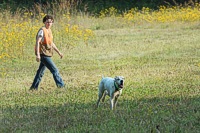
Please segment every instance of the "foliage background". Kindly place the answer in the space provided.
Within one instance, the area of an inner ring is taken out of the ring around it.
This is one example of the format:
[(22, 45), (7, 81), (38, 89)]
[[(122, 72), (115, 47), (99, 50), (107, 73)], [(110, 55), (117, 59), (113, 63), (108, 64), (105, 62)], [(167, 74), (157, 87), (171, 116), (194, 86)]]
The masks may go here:
[(200, 0), (1, 0), (0, 3), (0, 7), (1, 9), (5, 9), (11, 7), (11, 8), (14, 12), (17, 8), (24, 8), (29, 9), (33, 8), (33, 5), (36, 4), (46, 5), (49, 4), (52, 6), (57, 3), (64, 4), (65, 6), (68, 5), (70, 5), (66, 7), (80, 10), (86, 12), (86, 11), (91, 13), (98, 14), (101, 10), (106, 9), (110, 7), (114, 7), (118, 9), (119, 11), (123, 11), (128, 10), (134, 7), (138, 7), (140, 9), (144, 7), (148, 7), (152, 9), (157, 9), (160, 5), (166, 6), (185, 5), (194, 5), (194, 3), (196, 3), (200, 1)]

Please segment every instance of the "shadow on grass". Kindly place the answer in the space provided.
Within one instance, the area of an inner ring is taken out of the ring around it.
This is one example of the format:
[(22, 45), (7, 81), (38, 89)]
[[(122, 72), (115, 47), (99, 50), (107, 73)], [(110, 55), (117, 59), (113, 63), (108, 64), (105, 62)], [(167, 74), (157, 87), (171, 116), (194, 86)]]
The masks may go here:
[(88, 133), (107, 132), (123, 133), (132, 132), (185, 132), (196, 133), (200, 131), (200, 97), (184, 98), (156, 98), (147, 99), (127, 100), (124, 98), (120, 99), (116, 110), (110, 112), (108, 100), (101, 104), (100, 108), (96, 109), (95, 104), (96, 100), (86, 104), (80, 103), (65, 103), (62, 105), (49, 106), (17, 107), (11, 108), (7, 107), (7, 108), (1, 110), (1, 117), (2, 115), (0, 132), (79, 132), (83, 133), (88, 132)]

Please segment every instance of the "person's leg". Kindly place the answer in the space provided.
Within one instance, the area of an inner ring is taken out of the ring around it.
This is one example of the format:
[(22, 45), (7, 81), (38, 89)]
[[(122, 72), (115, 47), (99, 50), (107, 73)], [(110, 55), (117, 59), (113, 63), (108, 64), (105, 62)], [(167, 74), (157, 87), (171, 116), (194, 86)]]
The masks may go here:
[(54, 80), (58, 88), (61, 88), (65, 86), (65, 85), (62, 79), (56, 66), (52, 60), (51, 57), (44, 57), (42, 62), (44, 63), (44, 64), (50, 71), (53, 75)]
[(37, 90), (40, 82), (41, 82), (42, 76), (43, 78), (44, 72), (46, 67), (45, 66), (41, 61), (40, 64), (40, 65), (38, 69), (33, 82), (31, 87), (30, 88), (32, 91), (33, 89)]

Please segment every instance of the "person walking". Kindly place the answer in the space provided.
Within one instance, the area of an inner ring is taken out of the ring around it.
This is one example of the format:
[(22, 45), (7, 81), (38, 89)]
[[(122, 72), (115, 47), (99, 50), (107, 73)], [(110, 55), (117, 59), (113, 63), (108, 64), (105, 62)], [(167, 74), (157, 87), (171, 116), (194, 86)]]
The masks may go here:
[(41, 63), (40, 64), (36, 74), (32, 84), (30, 88), (30, 90), (38, 90), (38, 87), (44, 74), (46, 68), (48, 68), (52, 74), (57, 87), (59, 88), (63, 88), (65, 85), (62, 79), (56, 66), (51, 58), (53, 56), (53, 52), (54, 50), (57, 52), (61, 59), (63, 58), (63, 54), (60, 52), (56, 46), (53, 41), (53, 36), (51, 30), (51, 26), (53, 25), (54, 21), (53, 17), (50, 15), (46, 15), (43, 19), (44, 26), (40, 28), (36, 36), (36, 42), (35, 49), (36, 61)]

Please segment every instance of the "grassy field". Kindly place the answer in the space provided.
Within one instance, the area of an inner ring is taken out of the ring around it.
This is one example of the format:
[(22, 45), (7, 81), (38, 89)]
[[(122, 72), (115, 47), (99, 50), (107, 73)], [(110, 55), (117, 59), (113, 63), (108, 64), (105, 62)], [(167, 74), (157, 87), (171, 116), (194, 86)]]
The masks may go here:
[[(29, 43), (25, 48), (26, 57), (20, 58), (12, 58), (7, 62), (1, 62), (1, 69), (3, 73), (0, 78), (0, 103), (1, 107), (0, 114), (0, 132), (4, 133), (17, 132), (44, 132), (91, 133), (112, 132), (110, 133), (150, 132), (154, 133), (158, 132), (175, 133), (200, 133), (200, 63), (199, 59), (200, 53), (200, 37), (199, 22), (183, 23), (179, 22), (165, 23), (150, 23), (127, 26), (118, 26), (118, 22), (114, 23), (105, 20), (98, 23), (93, 19), (89, 21), (79, 20), (84, 25), (93, 29), (95, 36), (93, 39), (89, 40), (86, 46), (81, 40), (76, 47), (69, 47), (59, 43), (57, 38), (57, 45), (64, 54), (64, 58), (60, 60), (58, 55), (54, 55), (53, 59), (59, 69), (62, 76), (67, 86), (67, 89), (57, 89), (51, 74), (47, 69), (38, 91), (28, 91), (39, 64), (35, 60), (33, 49), (33, 44)], [(100, 108), (95, 109), (98, 91), (98, 84), (101, 79), (102, 75), (112, 77), (119, 75), (125, 76), (125, 85), (122, 96), (120, 98), (116, 109), (112, 112), (109, 108), (109, 98), (107, 97), (105, 102), (100, 104)], [(57, 30), (54, 26), (53, 31)]]

